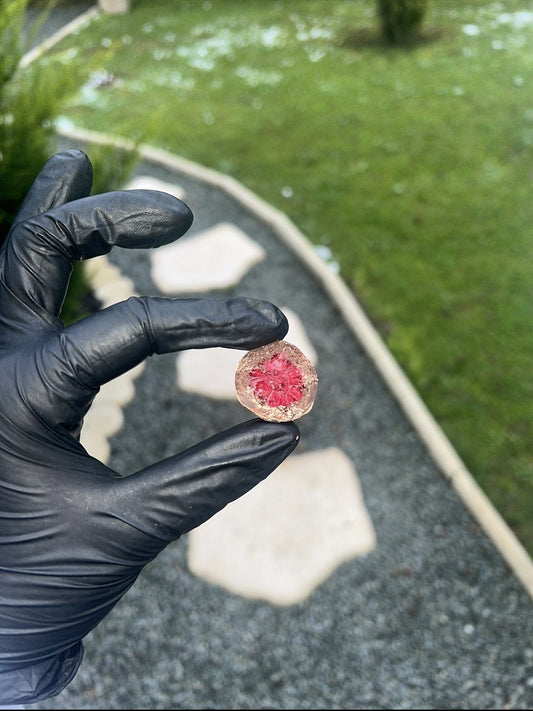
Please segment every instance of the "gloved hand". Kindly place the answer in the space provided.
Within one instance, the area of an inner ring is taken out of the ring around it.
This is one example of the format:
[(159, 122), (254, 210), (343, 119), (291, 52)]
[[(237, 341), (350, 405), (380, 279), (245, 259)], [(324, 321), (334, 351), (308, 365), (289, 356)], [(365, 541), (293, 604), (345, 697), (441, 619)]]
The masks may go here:
[(21, 704), (41, 700), (59, 693), (76, 675), (82, 656), (82, 638), (102, 620), (136, 580), (144, 565), (169, 544), (204, 521), (267, 477), (294, 448), (300, 435), (295, 424), (249, 420), (132, 475), (122, 476), (88, 454), (78, 440), (83, 419), (100, 386), (153, 354), (218, 346), (247, 350), (285, 336), (289, 325), (281, 311), (267, 302), (241, 298), (213, 299), (130, 298), (64, 328), (59, 316), (74, 261), (107, 253), (112, 247), (149, 248), (171, 242), (189, 229), (193, 218), (186, 204), (163, 192), (144, 190), (119, 191), (88, 197), (93, 179), (90, 161), (84, 153), (72, 149), (52, 156), (34, 181), (0, 254), (0, 704)]

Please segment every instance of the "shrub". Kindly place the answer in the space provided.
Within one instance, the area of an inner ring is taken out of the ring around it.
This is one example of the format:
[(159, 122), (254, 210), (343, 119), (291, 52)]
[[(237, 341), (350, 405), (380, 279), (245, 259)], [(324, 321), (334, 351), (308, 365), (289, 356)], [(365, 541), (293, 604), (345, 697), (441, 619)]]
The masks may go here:
[(378, 12), (382, 37), (388, 44), (406, 44), (414, 38), (419, 29), (425, 15), (427, 8), (428, 0), (377, 0)]
[[(74, 88), (76, 80), (73, 70), (56, 73), (52, 76), (37, 64), (22, 68), (20, 62), (29, 44), (32, 28), (25, 27), (29, 0), (0, 0), (0, 244), (3, 242), (21, 202), (31, 185), (37, 173), (54, 149), (55, 134), (53, 120), (65, 95)], [(46, 10), (43, 10), (35, 25), (44, 20)]]
[[(40, 169), (57, 148), (54, 121), (66, 96), (77, 88), (81, 80), (74, 69), (66, 65), (60, 73), (47, 71), (46, 64), (33, 63), (26, 67), (21, 67), (21, 61), (35, 35), (46, 19), (47, 12), (62, 0), (46, 2), (27, 0), (0, 0), (0, 247), (7, 235), (22, 202)], [(125, 180), (137, 159), (137, 152), (109, 147), (105, 152), (99, 149), (91, 155), (96, 181), (93, 192), (100, 192), (113, 189)], [(89, 288), (80, 265), (76, 264), (61, 317), (68, 323), (84, 315), (90, 309)], [(37, 6), (39, 11), (32, 25), (28, 27), (28, 9), (30, 5)]]

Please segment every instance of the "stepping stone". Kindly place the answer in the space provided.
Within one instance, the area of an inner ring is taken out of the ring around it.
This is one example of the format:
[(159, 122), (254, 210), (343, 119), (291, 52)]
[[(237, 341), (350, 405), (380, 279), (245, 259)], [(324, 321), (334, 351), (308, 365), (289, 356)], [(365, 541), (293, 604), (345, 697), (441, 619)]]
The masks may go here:
[(121, 273), (120, 269), (111, 263), (105, 254), (85, 261), (84, 264), (85, 273), (91, 285), (93, 291), (97, 299), (101, 302), (103, 307), (109, 306), (126, 299), (136, 294), (133, 281)]
[(109, 439), (122, 427), (124, 419), (123, 409), (126, 404), (132, 400), (135, 394), (134, 380), (142, 373), (145, 367), (145, 361), (109, 382), (102, 385), (85, 417), (80, 437), (80, 441), (89, 454), (103, 463), (107, 463), (110, 456), (110, 450)]
[(151, 272), (153, 281), (163, 294), (176, 294), (186, 292), (203, 292), (215, 289), (226, 289), (236, 285), (251, 268), (264, 259), (266, 255), (264, 249), (244, 232), (231, 223), (221, 222), (211, 228), (191, 236), (186, 236), (175, 242), (158, 249), (151, 254), (152, 267)]
[(130, 8), (130, 0), (98, 0), (98, 9), (105, 14), (123, 14), (129, 12)]
[(148, 175), (140, 175), (128, 182), (125, 189), (141, 189), (156, 190), (168, 193), (181, 200), (185, 200), (185, 190), (181, 187), (175, 184), (158, 179)]
[[(104, 463), (108, 461), (110, 454), (109, 438), (121, 428), (123, 423), (123, 407), (133, 399), (135, 393), (134, 380), (144, 371), (145, 361), (136, 366), (101, 387), (84, 419), (80, 442), (90, 454)], [(95, 295), (104, 308), (136, 295), (132, 279), (123, 275), (119, 268), (111, 263), (105, 255), (85, 261), (85, 272)]]
[(374, 528), (364, 503), (357, 474), (348, 456), (340, 448), (332, 447), (321, 451), (291, 455), (266, 479), (242, 497), (231, 503), (206, 522), (189, 533), (188, 564), (192, 573), (235, 594), (248, 598), (264, 600), (282, 606), (292, 605), (304, 600), (345, 561), (367, 554), (377, 546)]

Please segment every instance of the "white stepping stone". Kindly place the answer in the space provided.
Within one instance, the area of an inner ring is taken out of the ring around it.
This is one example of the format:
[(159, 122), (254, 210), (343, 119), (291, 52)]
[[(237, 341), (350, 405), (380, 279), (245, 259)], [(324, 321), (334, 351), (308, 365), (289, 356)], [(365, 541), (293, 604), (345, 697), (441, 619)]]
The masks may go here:
[(133, 382), (142, 372), (146, 363), (142, 362), (128, 371), (102, 386), (85, 417), (80, 437), (80, 441), (90, 455), (105, 463), (109, 460), (110, 452), (109, 439), (122, 427), (124, 419), (123, 407), (134, 398), (135, 390)]
[[(145, 362), (142, 362), (133, 368), (102, 386), (85, 417), (80, 437), (80, 441), (90, 455), (105, 463), (109, 460), (110, 453), (109, 438), (121, 428), (123, 423), (123, 407), (133, 399), (135, 392), (134, 381), (144, 370)], [(133, 281), (127, 277), (103, 255), (84, 262), (85, 273), (95, 294), (105, 308), (135, 295)]]
[(109, 261), (106, 255), (102, 255), (88, 260), (84, 262), (84, 270), (88, 280), (95, 295), (104, 308), (126, 299), (135, 294), (133, 281), (129, 278), (124, 276), (118, 268)]
[(185, 196), (185, 191), (183, 188), (176, 184), (160, 180), (151, 176), (145, 175), (141, 175), (132, 179), (125, 187), (125, 189), (143, 189), (156, 190), (168, 193), (181, 200), (184, 200)]
[(123, 407), (133, 399), (135, 393), (135, 389), (133, 384), (132, 371), (129, 371), (115, 378), (102, 386), (97, 396), (96, 396), (100, 402), (111, 402)]
[(130, 8), (130, 0), (98, 0), (97, 6), (100, 11), (106, 14), (121, 14), (129, 12)]
[[(190, 350), (179, 353), (176, 358), (176, 367), (177, 385), (182, 390), (217, 399), (223, 399), (232, 400), (236, 399), (234, 378), (237, 365), (244, 353), (243, 351), (224, 348), (212, 348), (200, 350)], [(313, 364), (317, 364), (317, 354), (308, 337), (300, 318), (290, 308), (281, 308), (289, 321), (289, 330), (285, 339), (300, 348)]]
[(202, 292), (214, 289), (225, 289), (236, 285), (252, 267), (265, 258), (265, 250), (235, 225), (222, 222), (204, 231), (191, 236), (187, 236), (171, 244), (159, 248), (151, 254), (151, 275), (154, 282), (164, 294), (176, 294), (186, 292)]
[(192, 573), (235, 594), (252, 599), (261, 599), (282, 606), (295, 604), (305, 599), (345, 561), (368, 554), (377, 545), (374, 529), (364, 503), (358, 478), (351, 461), (342, 450), (332, 447), (321, 451), (291, 455), (265, 480), (239, 499), (233, 502), (189, 534), (188, 564)]

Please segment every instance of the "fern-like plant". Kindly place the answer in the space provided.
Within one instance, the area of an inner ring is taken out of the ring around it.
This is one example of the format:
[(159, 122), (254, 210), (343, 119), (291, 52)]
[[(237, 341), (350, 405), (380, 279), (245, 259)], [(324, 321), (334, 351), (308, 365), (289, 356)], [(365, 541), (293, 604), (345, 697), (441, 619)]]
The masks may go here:
[[(23, 57), (30, 48), (31, 42), (46, 20), (47, 15), (61, 0), (40, 0), (34, 3), (31, 15), (35, 18), (30, 24), (28, 9), (32, 0), (0, 0), (0, 247), (6, 237), (24, 198), (38, 173), (48, 159), (56, 150), (57, 140), (54, 123), (67, 96), (77, 90), (82, 80), (71, 66), (65, 65), (61, 72), (50, 72), (45, 63), (34, 62), (24, 66)], [(124, 182), (138, 160), (137, 151), (108, 146), (106, 150), (98, 148), (90, 152), (96, 178), (93, 193), (114, 189)], [(81, 317), (88, 311), (87, 301), (90, 291), (80, 264), (75, 264), (62, 315), (63, 320), (68, 323)]]
[[(74, 89), (76, 78), (73, 71), (66, 67), (64, 72), (51, 75), (38, 63), (22, 68), (20, 61), (29, 47), (32, 28), (27, 24), (27, 10), (30, 0), (0, 0), (0, 245), (3, 241), (21, 202), (39, 170), (53, 150), (55, 138), (53, 121), (66, 94)], [(42, 22), (48, 9), (44, 8), (35, 23)]]

